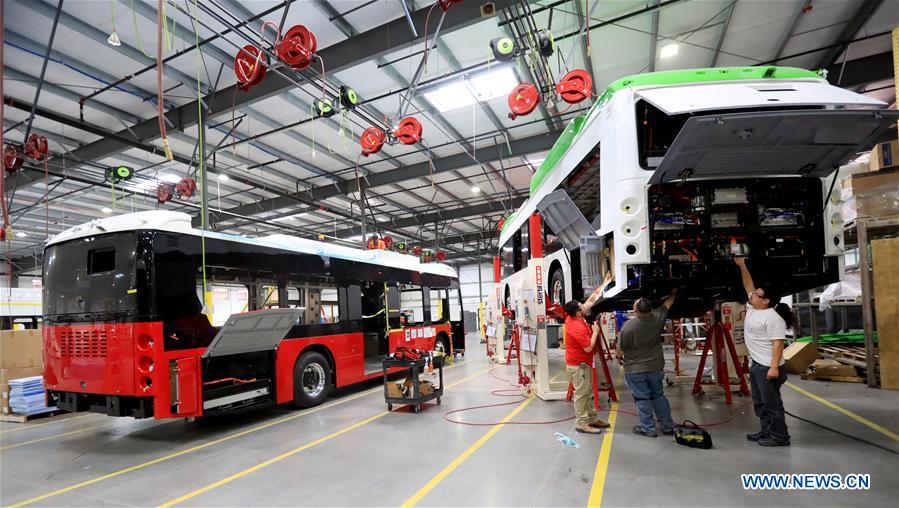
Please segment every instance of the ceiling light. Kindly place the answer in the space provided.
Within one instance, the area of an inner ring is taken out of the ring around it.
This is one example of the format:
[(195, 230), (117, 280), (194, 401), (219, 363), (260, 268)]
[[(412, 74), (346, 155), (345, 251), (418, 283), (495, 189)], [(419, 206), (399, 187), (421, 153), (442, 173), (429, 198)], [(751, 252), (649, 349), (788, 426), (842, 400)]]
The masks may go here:
[(119, 37), (116, 32), (117, 31), (113, 31), (110, 35), (107, 40), (108, 44), (109, 44), (116, 47), (121, 46), (121, 42)]
[(662, 59), (669, 58), (677, 55), (679, 50), (678, 44), (674, 43), (670, 43), (660, 48), (659, 58)]
[(179, 183), (181, 179), (179, 176), (171, 174), (161, 174), (163, 175), (159, 175), (158, 179), (165, 182), (172, 183)]
[(112, 209), (108, 207), (104, 207), (99, 210), (103, 213), (108, 214), (112, 213)]
[(24, 238), (28, 236), (26, 232), (20, 231), (15, 234), (16, 237), (20, 238)]
[(475, 185), (471, 187), (471, 192), (475, 193), (476, 194), (481, 192), (481, 188), (476, 185)]
[(474, 104), (478, 101), (484, 102), (499, 97), (507, 96), (518, 83), (517, 79), (511, 67), (507, 66), (502, 66), (489, 71), (477, 73), (435, 88), (422, 94), (441, 112), (445, 112)]
[(219, 176), (218, 174), (218, 180), (221, 182), (225, 182), (229, 181), (229, 179), (228, 175), (224, 174), (220, 174)]
[(472, 76), (468, 80), (471, 90), (475, 97), (480, 101), (487, 101), (498, 97), (507, 96), (515, 86), (519, 84), (517, 79), (511, 68), (507, 66), (503, 66), (488, 72), (483, 72)]
[(364, 238), (360, 235), (355, 235), (357, 236), (354, 236), (346, 238), (347, 241), (353, 242), (357, 242), (362, 240)]
[(304, 217), (308, 215), (308, 212), (301, 212), (296, 214), (285, 216), (272, 218), (271, 220), (277, 222), (283, 222)]

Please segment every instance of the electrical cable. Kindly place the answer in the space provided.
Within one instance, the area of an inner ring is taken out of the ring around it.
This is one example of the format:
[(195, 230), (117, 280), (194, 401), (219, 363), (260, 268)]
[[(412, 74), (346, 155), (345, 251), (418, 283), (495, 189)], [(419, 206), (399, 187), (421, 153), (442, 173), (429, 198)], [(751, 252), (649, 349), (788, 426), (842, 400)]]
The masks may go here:
[(899, 455), (899, 451), (894, 450), (884, 446), (864, 439), (826, 426), (791, 413), (785, 410), (785, 414), (799, 420), (816, 426), (848, 438), (871, 446), (895, 455)]
[[(170, 161), (174, 160), (173, 154), (169, 144), (166, 131), (164, 111), (163, 66), (162, 60), (163, 46), (164, 0), (157, 0), (157, 53), (156, 57), (157, 69), (157, 113), (160, 131), (160, 135), (166, 159)], [(198, 101), (198, 105), (203, 101)]]

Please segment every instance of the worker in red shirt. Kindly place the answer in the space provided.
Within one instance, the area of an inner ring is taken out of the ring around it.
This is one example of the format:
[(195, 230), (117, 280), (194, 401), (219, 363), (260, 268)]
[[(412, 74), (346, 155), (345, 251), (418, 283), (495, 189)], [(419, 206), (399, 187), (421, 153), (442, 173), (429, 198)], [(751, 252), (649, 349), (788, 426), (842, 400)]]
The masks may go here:
[(565, 304), (564, 310), (568, 316), (565, 321), (566, 368), (570, 381), (574, 388), (573, 402), (575, 407), (576, 419), (575, 431), (583, 433), (600, 434), (602, 428), (609, 428), (609, 423), (597, 418), (593, 403), (592, 390), (592, 366), (596, 342), (600, 332), (599, 323), (595, 321), (591, 329), (584, 318), (599, 300), (605, 289), (611, 281), (611, 273), (607, 272), (603, 282), (583, 304), (575, 299)]

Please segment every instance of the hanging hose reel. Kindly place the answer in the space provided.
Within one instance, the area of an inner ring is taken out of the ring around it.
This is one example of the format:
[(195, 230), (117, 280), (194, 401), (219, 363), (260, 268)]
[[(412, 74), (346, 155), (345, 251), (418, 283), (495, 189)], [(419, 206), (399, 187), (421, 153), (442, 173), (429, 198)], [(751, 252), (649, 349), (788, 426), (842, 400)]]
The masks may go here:
[(4, 168), (7, 173), (12, 174), (22, 167), (24, 160), (24, 154), (21, 146), (9, 143), (4, 148)]
[(302, 25), (295, 25), (288, 30), (281, 41), (277, 44), (275, 49), (278, 57), (288, 65), (297, 70), (302, 70), (308, 67), (312, 62), (313, 56), (317, 49), (317, 41), (314, 35), (309, 29)]
[(510, 94), (508, 98), (508, 105), (511, 112), (508, 117), (513, 120), (520, 116), (524, 116), (529, 114), (534, 111), (540, 101), (540, 96), (535, 85), (531, 83), (522, 83), (515, 87)]
[(31, 133), (24, 147), (24, 154), (30, 159), (38, 161), (44, 160), (44, 159), (49, 153), (47, 137), (37, 135), (36, 133)]
[(556, 90), (564, 101), (570, 104), (575, 104), (581, 102), (591, 96), (592, 80), (589, 74), (584, 69), (575, 69), (565, 75), (562, 79), (556, 86)]
[(368, 127), (362, 134), (360, 138), (360, 143), (362, 147), (362, 155), (367, 157), (372, 154), (376, 153), (381, 150), (386, 139), (385, 133), (379, 129), (374, 127)]
[(196, 181), (194, 179), (185, 177), (180, 180), (175, 189), (176, 192), (180, 198), (187, 199), (193, 196), (196, 191), (197, 187)]
[(246, 45), (240, 50), (235, 58), (234, 69), (237, 79), (239, 88), (244, 91), (248, 91), (250, 87), (257, 85), (262, 81), (266, 74), (268, 62), (268, 58), (261, 49), (253, 45)]
[(402, 143), (406, 145), (414, 144), (420, 141), (422, 136), (422, 126), (416, 118), (410, 116), (401, 120), (393, 135)]

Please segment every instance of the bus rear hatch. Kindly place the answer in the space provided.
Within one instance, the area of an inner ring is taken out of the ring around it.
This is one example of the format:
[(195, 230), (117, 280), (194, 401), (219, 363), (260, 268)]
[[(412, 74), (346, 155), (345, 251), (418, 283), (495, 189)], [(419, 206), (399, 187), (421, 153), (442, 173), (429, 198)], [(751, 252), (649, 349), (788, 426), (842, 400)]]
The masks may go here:
[(688, 119), (658, 165), (649, 182), (655, 184), (680, 181), (692, 178), (720, 178), (774, 176), (805, 176), (826, 177), (856, 153), (870, 148), (899, 117), (899, 112), (890, 110), (802, 110), (798, 111), (773, 111), (699, 116)]

